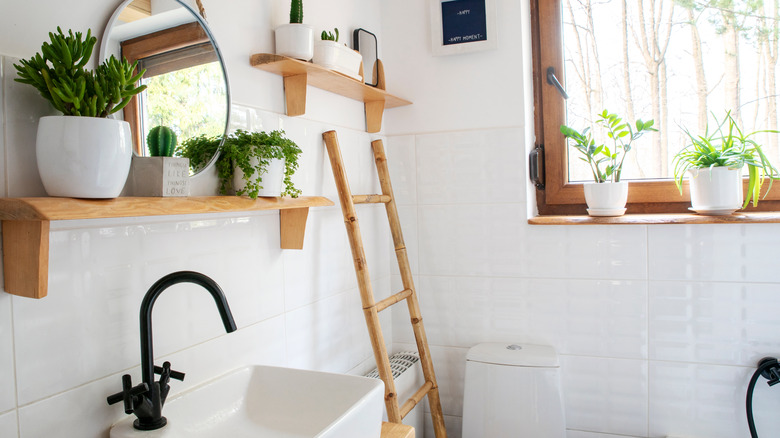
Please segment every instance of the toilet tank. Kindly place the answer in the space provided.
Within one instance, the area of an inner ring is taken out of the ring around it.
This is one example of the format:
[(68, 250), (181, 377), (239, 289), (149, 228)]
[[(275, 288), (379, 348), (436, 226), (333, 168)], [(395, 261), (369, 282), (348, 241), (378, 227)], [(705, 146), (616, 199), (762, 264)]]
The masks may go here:
[(565, 425), (560, 383), (558, 355), (552, 347), (524, 344), (484, 343), (471, 348), (467, 355), (463, 412), (463, 438), (482, 438), (491, 437), (512, 438), (565, 438)]

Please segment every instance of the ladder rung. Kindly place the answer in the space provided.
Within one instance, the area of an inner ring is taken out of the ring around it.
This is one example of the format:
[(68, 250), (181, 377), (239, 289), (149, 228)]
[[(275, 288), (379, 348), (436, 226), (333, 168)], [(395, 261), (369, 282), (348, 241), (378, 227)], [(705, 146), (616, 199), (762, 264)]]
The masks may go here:
[(391, 201), (391, 195), (368, 194), (370, 195), (352, 195), (353, 204), (360, 204), (383, 203), (387, 203)]
[(432, 381), (426, 381), (426, 383), (418, 389), (418, 391), (404, 403), (400, 410), (401, 416), (403, 419), (422, 399), (433, 387)]
[(378, 302), (374, 304), (378, 313), (393, 305), (407, 298), (411, 295), (412, 291), (411, 289), (404, 289), (404, 290)]

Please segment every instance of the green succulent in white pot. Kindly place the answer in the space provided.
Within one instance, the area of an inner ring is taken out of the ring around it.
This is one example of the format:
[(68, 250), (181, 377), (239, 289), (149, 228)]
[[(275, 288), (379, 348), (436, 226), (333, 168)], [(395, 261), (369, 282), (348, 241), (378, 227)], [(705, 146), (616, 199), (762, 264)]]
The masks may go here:
[(135, 73), (136, 65), (112, 56), (93, 70), (86, 69), (97, 40), (88, 29), (87, 35), (70, 30), (66, 35), (59, 27), (56, 33), (49, 33), (50, 42), (44, 42), (39, 53), (14, 65), (18, 73), (17, 82), (31, 85), (63, 115), (42, 117), (39, 122), (36, 143), (37, 164), (44, 187), (50, 196), (86, 198), (113, 198), (119, 196), (127, 180), (133, 149), (128, 122), (108, 118), (128, 104), (131, 98), (146, 88), (136, 84), (145, 71)]
[(572, 146), (582, 155), (580, 159), (588, 164), (593, 176), (594, 183), (584, 183), (583, 188), (588, 209), (588, 214), (592, 216), (619, 216), (625, 213), (628, 193), (628, 182), (621, 180), (623, 164), (627, 155), (632, 150), (632, 143), (646, 133), (652, 131), (657, 131), (653, 126), (653, 119), (645, 122), (640, 119), (636, 120), (633, 127), (630, 123), (624, 122), (622, 118), (604, 109), (597, 117), (596, 124), (604, 128), (608, 137), (612, 144), (596, 144), (589, 127), (579, 131), (562, 124), (559, 131), (567, 138), (573, 140)]

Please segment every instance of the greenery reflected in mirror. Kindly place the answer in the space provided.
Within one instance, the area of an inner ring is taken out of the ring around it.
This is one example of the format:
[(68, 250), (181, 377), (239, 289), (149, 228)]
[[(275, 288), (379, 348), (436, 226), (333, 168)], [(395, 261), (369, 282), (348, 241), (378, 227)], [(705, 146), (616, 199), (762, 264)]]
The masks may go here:
[[(139, 60), (139, 67), (148, 70), (141, 81), (147, 86), (146, 91), (133, 100), (125, 109), (123, 117), (131, 126), (136, 154), (149, 155), (145, 140), (149, 130), (156, 126), (168, 126), (176, 133), (180, 144), (188, 139), (203, 136), (213, 137), (226, 135), (230, 105), (230, 99), (226, 71), (218, 48), (206, 24), (194, 10), (179, 0), (125, 0), (116, 11), (105, 31), (101, 48), (101, 57), (120, 54), (132, 61)], [(180, 156), (180, 149), (175, 155)]]

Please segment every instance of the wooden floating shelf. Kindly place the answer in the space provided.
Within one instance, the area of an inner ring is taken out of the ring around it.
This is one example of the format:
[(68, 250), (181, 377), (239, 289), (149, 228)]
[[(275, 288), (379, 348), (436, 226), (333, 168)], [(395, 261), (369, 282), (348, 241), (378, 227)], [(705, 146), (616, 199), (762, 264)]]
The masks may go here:
[(285, 249), (302, 249), (309, 207), (330, 206), (334, 203), (325, 197), (265, 198), (254, 199), (232, 196), (164, 198), (154, 197), (125, 197), (103, 200), (40, 197), (34, 198), (0, 198), (0, 217), (2, 221), (5, 291), (12, 294), (32, 298), (42, 298), (47, 295), (50, 221), (174, 215), (203, 214), (276, 210), (280, 210), (280, 225), (281, 247)]
[(359, 101), (364, 102), (366, 117), (366, 130), (370, 133), (380, 132), (384, 109), (410, 105), (410, 101), (391, 95), (385, 91), (383, 66), (379, 60), (377, 71), (378, 83), (377, 87), (369, 86), (360, 81), (316, 64), (278, 55), (261, 53), (252, 55), (250, 59), (250, 65), (265, 71), (280, 75), (284, 78), (284, 85), (287, 116), (297, 116), (305, 114), (306, 96), (306, 87), (309, 85)]

